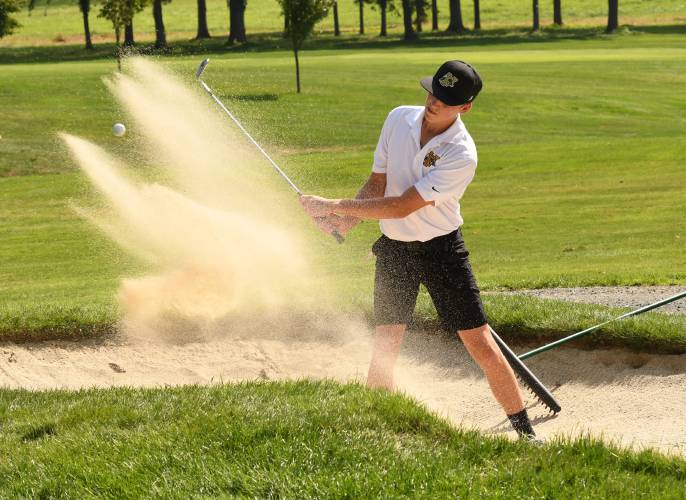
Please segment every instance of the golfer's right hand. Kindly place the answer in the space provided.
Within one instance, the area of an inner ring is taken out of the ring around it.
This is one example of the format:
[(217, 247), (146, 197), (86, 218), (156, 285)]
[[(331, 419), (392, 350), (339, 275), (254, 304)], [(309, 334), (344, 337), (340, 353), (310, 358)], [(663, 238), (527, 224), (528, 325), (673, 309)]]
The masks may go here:
[(337, 220), (339, 217), (335, 215), (330, 215), (328, 216), (316, 217), (312, 217), (313, 221), (320, 230), (329, 235), (333, 233), (333, 231), (338, 229), (337, 224)]

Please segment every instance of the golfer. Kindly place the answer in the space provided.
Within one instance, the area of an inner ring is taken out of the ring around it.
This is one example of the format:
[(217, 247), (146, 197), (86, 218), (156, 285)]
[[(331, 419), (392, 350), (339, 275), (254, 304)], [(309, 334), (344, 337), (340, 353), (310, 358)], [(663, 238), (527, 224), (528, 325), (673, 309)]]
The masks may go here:
[(460, 117), (472, 109), (474, 101), (483, 86), (480, 76), (470, 64), (456, 60), (443, 63), (434, 76), (422, 79), (420, 83), (428, 92), (424, 106), (401, 106), (392, 110), (384, 123), (375, 153), (371, 175), (354, 199), (328, 199), (316, 196), (301, 196), (302, 205), (324, 231), (346, 233), (363, 219), (379, 219), (382, 235), (371, 247), (376, 259), (374, 302), (376, 333), (367, 382), (370, 387), (393, 388), (393, 372), (407, 325), (413, 315), (420, 284), (426, 286), (443, 324), (449, 331), (457, 333), (468, 351), (484, 372), (494, 396), (503, 408), (517, 433), (524, 438), (535, 439), (535, 434), (527, 414), (514, 373), (490, 334), (478, 287), (473, 275), (460, 229), (463, 222), (459, 201), (475, 174), (477, 163), (476, 147)]

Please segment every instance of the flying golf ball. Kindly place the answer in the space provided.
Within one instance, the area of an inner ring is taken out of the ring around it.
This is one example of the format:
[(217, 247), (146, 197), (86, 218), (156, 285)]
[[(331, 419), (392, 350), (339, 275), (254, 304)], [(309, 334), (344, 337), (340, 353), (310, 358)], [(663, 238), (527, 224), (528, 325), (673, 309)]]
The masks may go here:
[(126, 127), (121, 123), (115, 123), (112, 128), (112, 132), (114, 136), (121, 137), (126, 133)]

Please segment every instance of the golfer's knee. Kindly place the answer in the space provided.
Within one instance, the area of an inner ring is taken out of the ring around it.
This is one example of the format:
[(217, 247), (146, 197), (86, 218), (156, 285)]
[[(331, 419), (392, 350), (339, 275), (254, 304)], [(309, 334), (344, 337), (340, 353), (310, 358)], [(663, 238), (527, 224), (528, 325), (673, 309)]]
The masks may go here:
[(484, 325), (474, 329), (458, 331), (458, 334), (470, 354), (483, 370), (488, 370), (502, 364), (504, 359), (500, 350), (491, 335), (488, 325)]
[(383, 353), (394, 354), (400, 351), (406, 328), (406, 325), (382, 325), (376, 327), (375, 344), (375, 351), (378, 353)]

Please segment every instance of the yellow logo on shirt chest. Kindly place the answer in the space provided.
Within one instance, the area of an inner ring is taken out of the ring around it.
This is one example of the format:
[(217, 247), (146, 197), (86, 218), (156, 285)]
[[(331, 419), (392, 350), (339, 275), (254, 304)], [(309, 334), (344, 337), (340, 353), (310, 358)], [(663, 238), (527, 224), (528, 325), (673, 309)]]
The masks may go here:
[(423, 166), (427, 168), (429, 168), (435, 166), (436, 162), (436, 161), (440, 159), (441, 158), (432, 151), (430, 151), (425, 157), (423, 161)]

